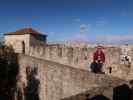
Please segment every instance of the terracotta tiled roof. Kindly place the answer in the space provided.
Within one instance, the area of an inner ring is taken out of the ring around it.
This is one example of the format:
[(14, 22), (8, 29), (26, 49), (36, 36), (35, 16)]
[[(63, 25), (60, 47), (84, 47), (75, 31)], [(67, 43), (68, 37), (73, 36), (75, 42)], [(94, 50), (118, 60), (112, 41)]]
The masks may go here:
[(26, 34), (39, 35), (45, 35), (47, 34), (43, 34), (39, 32), (38, 32), (35, 30), (31, 28), (22, 28), (24, 29), (20, 29), (15, 32), (9, 32), (4, 34), (7, 35), (22, 35)]

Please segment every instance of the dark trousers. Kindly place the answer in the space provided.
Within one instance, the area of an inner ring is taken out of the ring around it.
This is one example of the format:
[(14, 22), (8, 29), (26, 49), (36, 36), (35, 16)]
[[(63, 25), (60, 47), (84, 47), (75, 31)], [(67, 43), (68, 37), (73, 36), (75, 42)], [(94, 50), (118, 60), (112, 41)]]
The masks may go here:
[(99, 73), (103, 71), (102, 70), (103, 63), (99, 63), (93, 62), (91, 64), (91, 71), (95, 73)]

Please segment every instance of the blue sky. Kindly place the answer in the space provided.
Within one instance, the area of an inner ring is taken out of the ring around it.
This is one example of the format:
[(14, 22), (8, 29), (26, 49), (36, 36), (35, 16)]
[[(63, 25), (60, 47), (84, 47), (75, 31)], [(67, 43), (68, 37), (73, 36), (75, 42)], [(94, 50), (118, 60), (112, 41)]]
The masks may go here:
[(94, 41), (103, 41), (111, 43), (114, 42), (125, 41), (131, 43), (133, 39), (133, 0), (0, 0), (0, 33), (2, 34), (6, 32), (14, 31), (20, 28), (31, 27), (41, 32), (49, 34), (48, 35), (48, 41), (56, 41), (69, 40), (74, 39), (78, 37), (83, 37), (81, 38), (91, 42)]

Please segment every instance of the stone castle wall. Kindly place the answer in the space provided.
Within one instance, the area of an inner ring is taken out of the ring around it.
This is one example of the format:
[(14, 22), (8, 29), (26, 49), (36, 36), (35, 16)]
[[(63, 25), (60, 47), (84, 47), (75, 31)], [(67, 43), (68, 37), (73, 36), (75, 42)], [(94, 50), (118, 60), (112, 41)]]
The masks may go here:
[[(64, 46), (63, 45), (61, 46), (55, 46), (49, 45), (51, 46), (47, 46), (41, 47), (43, 46), (38, 47), (40, 46), (36, 47), (31, 47), (29, 53), (27, 53), (31, 56), (33, 56), (39, 58), (49, 60), (54, 62), (58, 62), (62, 64), (74, 66), (76, 65), (77, 68), (88, 69), (87, 67), (88, 65), (88, 59), (91, 60), (89, 57), (88, 53), (87, 55), (87, 50), (86, 48), (82, 48), (76, 47), (76, 48)], [(86, 66), (84, 65), (87, 64)]]
[[(20, 80), (22, 84), (25, 84), (24, 87), (25, 88), (29, 87), (28, 84), (32, 90), (32, 97), (34, 97), (34, 93), (39, 95), (40, 100), (60, 100), (63, 98), (78, 94), (89, 90), (94, 88), (103, 87), (114, 87), (118, 85), (123, 84), (124, 81), (118, 78), (113, 78), (113, 77), (102, 74), (100, 75), (94, 74), (87, 71), (71, 67), (72, 66), (69, 66), (57, 63), (50, 61), (40, 59), (33, 57), (28, 56), (20, 54), (19, 55), (18, 57), (19, 61), (19, 76), (21, 76), (21, 78), (19, 81), (20, 83)], [(33, 70), (33, 69), (37, 69), (36, 74), (35, 76), (30, 75), (30, 81), (28, 82), (29, 79), (26, 77), (28, 76), (26, 72), (27, 72), (27, 67), (29, 72)], [(26, 90), (28, 91), (30, 92), (31, 90)], [(32, 83), (31, 85), (30, 83), (30, 82)], [(37, 90), (38, 88), (38, 92)]]
[[(29, 53), (28, 51), (27, 54), (28, 55), (42, 59), (51, 61), (56, 62), (67, 65), (72, 66), (72, 67), (82, 69), (91, 71), (90, 70), (90, 66), (92, 62), (92, 56), (96, 48), (86, 47), (75, 47), (60, 45), (49, 45), (45, 46), (40, 46), (30, 47)], [(104, 65), (103, 70), (106, 74), (109, 74), (116, 76), (124, 77), (128, 76), (126, 75), (127, 73), (130, 74), (132, 72), (133, 68), (132, 69), (133, 63), (131, 63), (131, 68), (127, 71), (131, 71), (130, 72), (125, 72), (125, 65), (121, 64), (121, 59), (120, 61), (121, 53), (121, 48), (119, 47), (105, 47), (104, 51), (106, 56), (106, 61)], [(131, 53), (130, 55), (132, 60), (133, 58), (133, 49), (131, 49)], [(109, 73), (109, 69), (110, 67), (112, 68), (112, 72), (110, 73)]]

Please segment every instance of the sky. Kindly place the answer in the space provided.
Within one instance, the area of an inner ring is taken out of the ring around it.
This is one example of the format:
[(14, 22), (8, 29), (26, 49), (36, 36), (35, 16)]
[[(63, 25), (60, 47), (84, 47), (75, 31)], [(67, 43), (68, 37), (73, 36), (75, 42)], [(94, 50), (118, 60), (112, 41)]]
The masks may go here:
[(95, 42), (114, 43), (133, 43), (133, 0), (0, 0), (0, 33), (2, 37), (3, 33), (10, 32), (14, 31), (18, 29), (31, 27), (32, 28), (40, 32), (44, 33), (48, 35), (48, 41), (52, 42), (63, 41), (69, 41), (77, 39), (79, 40), (79, 39), (90, 42), (91, 43)]

